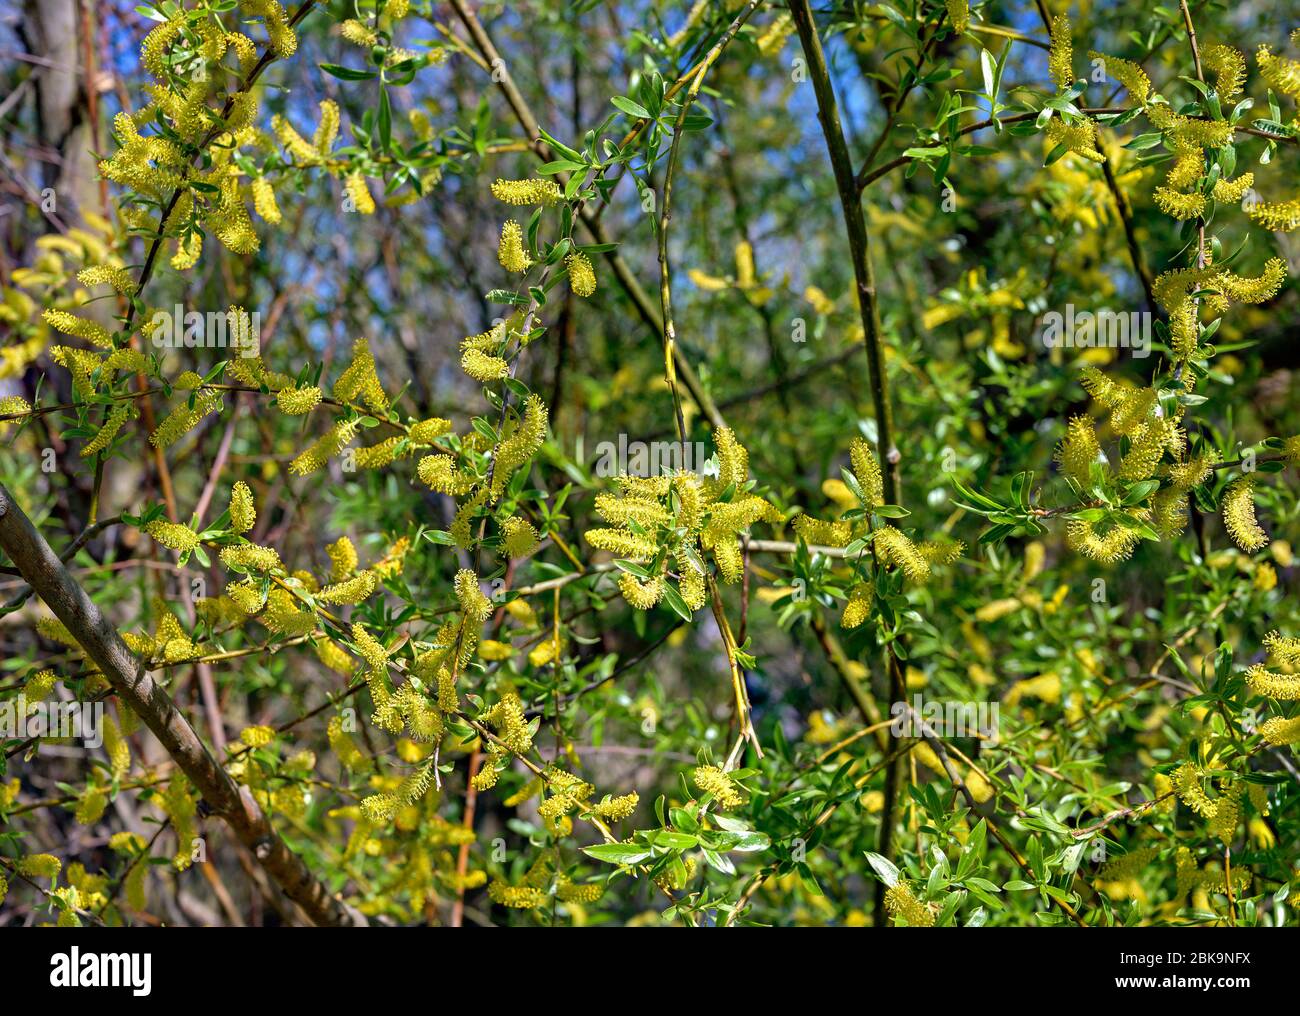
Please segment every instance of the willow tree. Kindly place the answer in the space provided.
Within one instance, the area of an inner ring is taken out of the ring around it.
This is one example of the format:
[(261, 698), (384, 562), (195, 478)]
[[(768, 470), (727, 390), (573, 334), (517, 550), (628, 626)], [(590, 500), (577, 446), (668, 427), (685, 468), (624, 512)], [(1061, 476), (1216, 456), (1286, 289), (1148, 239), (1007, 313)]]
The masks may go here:
[[(139, 55), (105, 52), (126, 87), (103, 97), (102, 205), (68, 226), (31, 201), (11, 218), (30, 263), (5, 273), (0, 532), (7, 567), (0, 893), (8, 920), (86, 923), (260, 921), (265, 900), (285, 923), (1067, 924), (1283, 924), (1292, 871), (1300, 651), (1293, 557), (1300, 411), (1288, 379), (1288, 235), (1300, 222), (1293, 169), (1300, 62), (1264, 11), (1244, 36), (1221, 8), (978, 4), (572, 3), (172, 1), (99, 9), (141, 39)], [(29, 105), (15, 101), (3, 129), (20, 139)], [(86, 54), (102, 39), (82, 17)]]

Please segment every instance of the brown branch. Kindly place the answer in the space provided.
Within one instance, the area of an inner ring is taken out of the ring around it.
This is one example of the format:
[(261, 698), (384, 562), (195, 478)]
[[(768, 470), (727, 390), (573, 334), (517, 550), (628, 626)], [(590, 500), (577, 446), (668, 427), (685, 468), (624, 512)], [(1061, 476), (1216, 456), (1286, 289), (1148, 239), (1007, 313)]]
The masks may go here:
[(4, 486), (0, 484), (0, 547), (102, 672), (120, 699), (136, 712), (217, 815), (221, 816), (289, 898), (300, 905), (314, 923), (325, 926), (366, 925), (366, 918), (331, 894), (276, 832), (247, 789), (239, 787), (214, 758), (164, 689), (152, 679), (143, 662), (132, 654), (116, 631), (72, 576)]
[(1156, 315), (1158, 311), (1152, 288), (1152, 281), (1136, 237), (1132, 221), (1132, 209), (1114, 174), (1109, 157), (1104, 155), (1101, 165), (1107, 185), (1113, 198), (1124, 229), (1129, 255), (1143, 290), (1146, 304), (1150, 313)]

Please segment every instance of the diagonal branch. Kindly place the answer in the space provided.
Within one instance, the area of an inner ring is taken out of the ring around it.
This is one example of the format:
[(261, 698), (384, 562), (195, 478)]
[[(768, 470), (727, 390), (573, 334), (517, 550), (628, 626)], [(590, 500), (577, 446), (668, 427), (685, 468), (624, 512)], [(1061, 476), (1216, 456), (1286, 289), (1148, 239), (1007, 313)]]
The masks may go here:
[[(451, 6), (468, 31), (475, 50), (492, 70), (494, 80), (504, 95), (516, 119), (527, 135), (530, 150), (545, 163), (553, 158), (548, 146), (542, 141), (540, 122), (517, 87), (504, 60), (466, 0), (451, 0)], [(623, 258), (615, 249), (604, 252), (619, 283), (643, 320), (658, 336), (662, 334), (663, 324), (657, 310)], [(722, 417), (685, 354), (678, 347), (673, 353), (676, 368), (693, 400), (713, 428), (725, 425)], [(598, 215), (582, 204), (578, 208), (579, 217), (598, 245), (609, 242)], [(649, 123), (639, 119), (627, 136), (623, 138), (619, 148), (626, 147)], [(685, 75), (668, 92), (669, 97), (688, 80)], [(732, 32), (714, 47), (719, 49), (736, 33)], [(557, 173), (557, 180), (563, 181), (568, 176)], [(698, 73), (698, 67), (687, 74)], [(750, 12), (757, 5), (749, 4)]]
[(101, 671), (121, 700), (137, 713), (215, 813), (223, 819), (291, 900), (300, 905), (314, 923), (324, 926), (366, 925), (365, 917), (332, 895), (277, 833), (246, 788), (240, 788), (207, 749), (166, 691), (152, 679), (143, 662), (132, 654), (116, 630), (73, 577), (4, 486), (0, 484), (0, 547), (17, 567), (22, 576), (61, 621)]

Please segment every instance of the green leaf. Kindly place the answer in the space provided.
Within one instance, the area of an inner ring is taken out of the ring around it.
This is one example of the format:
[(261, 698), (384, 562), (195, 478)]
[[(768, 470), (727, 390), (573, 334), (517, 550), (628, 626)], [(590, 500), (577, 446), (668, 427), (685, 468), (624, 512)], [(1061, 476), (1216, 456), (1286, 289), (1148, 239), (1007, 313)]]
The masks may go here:
[(663, 592), (663, 599), (672, 610), (684, 620), (689, 621), (693, 618), (693, 613), (676, 588), (670, 583), (665, 581), (662, 588)]
[(611, 99), (612, 104), (621, 111), (634, 118), (646, 120), (652, 119), (651, 113), (643, 106), (624, 96), (616, 96)]
[(368, 80), (377, 76), (377, 71), (357, 70), (330, 63), (320, 63), (320, 68), (335, 77), (344, 80), (353, 81)]
[(900, 872), (894, 864), (880, 854), (866, 851), (865, 856), (879, 878), (889, 887), (897, 885), (900, 879)]
[(901, 518), (909, 516), (912, 513), (899, 505), (879, 505), (871, 509), (871, 514), (886, 518)]
[(597, 860), (618, 865), (633, 865), (649, 859), (652, 855), (651, 851), (639, 845), (619, 843), (607, 843), (582, 848), (583, 852)]
[(378, 122), (378, 127), (382, 150), (386, 153), (391, 153), (392, 143), (392, 115), (389, 94), (387, 88), (381, 88)]

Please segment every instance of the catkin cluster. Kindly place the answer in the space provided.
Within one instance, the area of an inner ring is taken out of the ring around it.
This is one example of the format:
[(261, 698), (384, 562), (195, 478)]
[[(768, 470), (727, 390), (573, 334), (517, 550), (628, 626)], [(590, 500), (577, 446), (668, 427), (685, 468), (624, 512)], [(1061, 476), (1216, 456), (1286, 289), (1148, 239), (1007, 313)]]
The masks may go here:
[(583, 537), (590, 546), (614, 555), (620, 566), (619, 588), (625, 600), (636, 609), (649, 610), (667, 595), (681, 611), (694, 611), (707, 603), (709, 575), (707, 561), (710, 556), (724, 582), (738, 582), (743, 572), (742, 534), (759, 521), (780, 522), (782, 514), (764, 498), (751, 493), (747, 452), (725, 426), (714, 433), (718, 465), (717, 478), (705, 478), (683, 470), (669, 476), (648, 477), (620, 476), (618, 496), (608, 493), (597, 496), (596, 511), (611, 526), (587, 530)]

